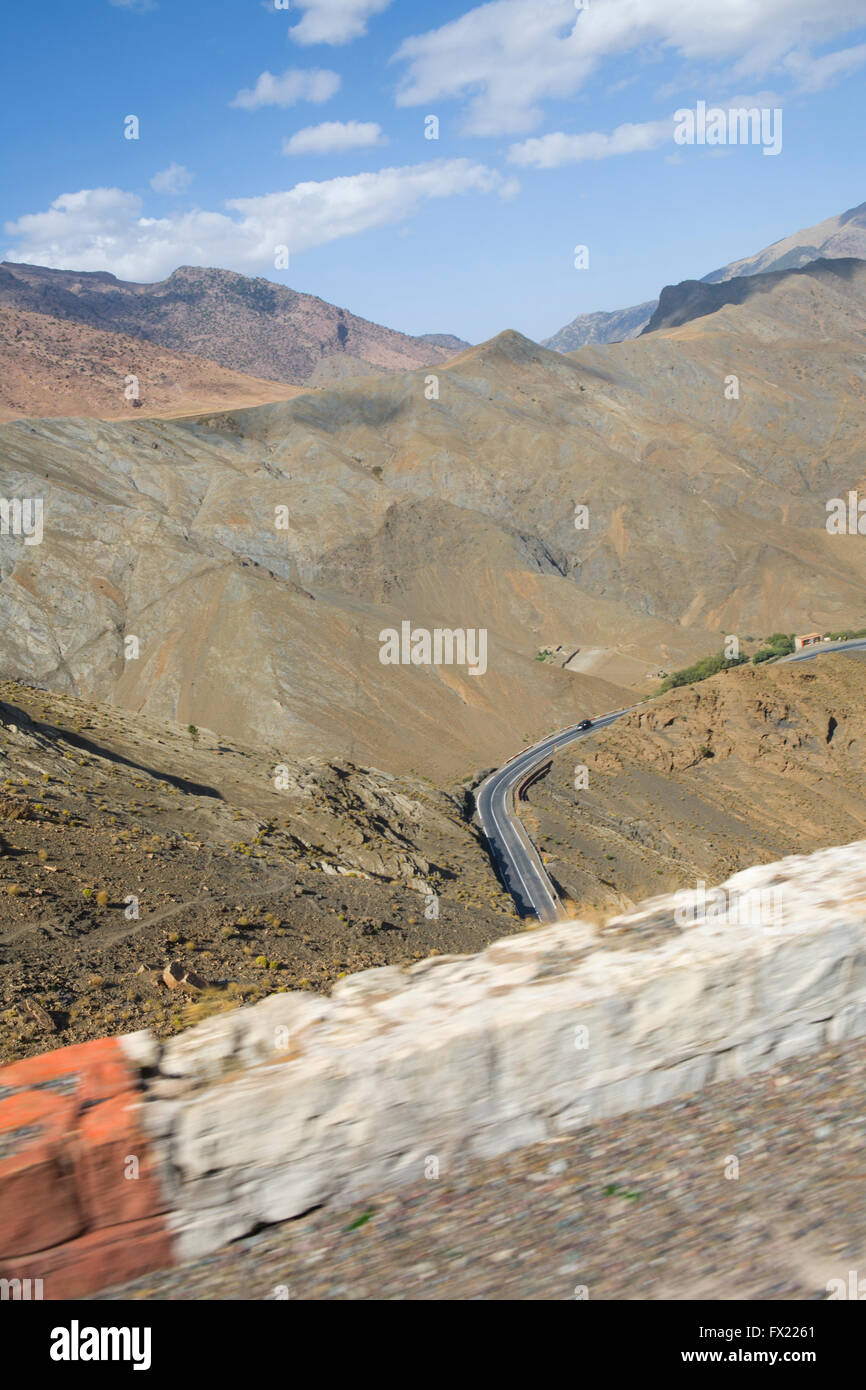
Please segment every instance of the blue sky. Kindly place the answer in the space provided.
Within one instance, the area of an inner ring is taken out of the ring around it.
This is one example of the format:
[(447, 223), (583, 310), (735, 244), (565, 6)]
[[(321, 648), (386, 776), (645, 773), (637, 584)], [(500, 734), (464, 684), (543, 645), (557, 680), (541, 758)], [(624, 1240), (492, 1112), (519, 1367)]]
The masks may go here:
[[(702, 273), (866, 200), (863, 155), (866, 6), (856, 0), (592, 0), (579, 11), (572, 0), (496, 0), (481, 6), (442, 0), (429, 7), (407, 0), (296, 0), (288, 10), (270, 0), (89, 0), (35, 7), (27, 0), (8, 0), (4, 15), (2, 256), (73, 269), (109, 269), (124, 279), (161, 280), (178, 264), (218, 265), (279, 281), (406, 332), (453, 332), (477, 342), (509, 326), (541, 339), (581, 312), (618, 308), (653, 297), (663, 284)], [(673, 112), (700, 102), (782, 109), (784, 144), (776, 156), (755, 145), (679, 146), (673, 140)], [(589, 269), (573, 267), (575, 245), (589, 246)], [(124, 139), (124, 118), (138, 116), (139, 139)], [(439, 140), (424, 138), (428, 115), (439, 118)], [(274, 268), (278, 245), (289, 247), (289, 269)]]

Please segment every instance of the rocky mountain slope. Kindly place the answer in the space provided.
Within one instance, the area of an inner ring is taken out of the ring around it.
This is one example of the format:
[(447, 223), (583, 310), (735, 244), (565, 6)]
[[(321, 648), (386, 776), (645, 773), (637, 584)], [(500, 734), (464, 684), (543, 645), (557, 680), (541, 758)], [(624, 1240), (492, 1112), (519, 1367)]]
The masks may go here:
[[(0, 671), (16, 678), (183, 724), (201, 725), (297, 758), (315, 754), (448, 780), (502, 761), (533, 738), (654, 689), (659, 666), (671, 670), (720, 647), (720, 633), (749, 635), (866, 625), (866, 558), (861, 537), (827, 534), (825, 502), (866, 484), (863, 329), (866, 265), (848, 276), (780, 276), (768, 292), (673, 329), (563, 357), (509, 331), (438, 369), (438, 399), (429, 398), (425, 370), (372, 378), (261, 407), (181, 421), (15, 421), (0, 427), (0, 484), (5, 497), (44, 498), (44, 540), (33, 547), (14, 535), (0, 535)], [(418, 628), (486, 632), (485, 666), (382, 663), (383, 631)], [(591, 669), (568, 670), (536, 658), (545, 646), (593, 651)], [(726, 400), (725, 380), (735, 369), (741, 398)]]
[[(0, 1061), (148, 1023), (165, 1036), (203, 1014), (286, 988), (326, 990), (340, 975), (377, 965), (412, 962), (429, 954), (476, 951), (520, 925), (463, 810), (464, 790), (436, 788), (420, 778), (395, 779), (376, 769), (311, 758), (286, 764), (277, 789), (274, 752), (92, 703), (8, 683), (0, 685)], [(167, 988), (162, 971), (174, 961), (202, 982), (197, 988)]]
[(799, 269), (757, 273), (713, 284), (700, 281), (686, 281), (663, 289), (658, 305), (643, 332), (647, 334), (663, 328), (676, 328), (692, 320), (713, 314), (727, 305), (742, 305), (755, 301), (753, 308), (760, 313), (759, 298), (764, 295), (779, 296), (783, 282), (791, 278), (795, 281), (790, 301), (792, 305), (802, 300), (796, 282), (802, 282), (801, 287), (826, 286), (828, 296), (838, 302), (844, 297), (846, 285), (861, 278), (864, 262), (853, 259), (818, 259)]
[[(163, 348), (146, 340), (0, 304), (0, 421), (29, 416), (97, 416), (104, 419), (132, 417), (137, 409), (148, 415), (179, 415), (205, 410), (240, 408), (295, 395), (302, 389), (233, 372), (207, 359)], [(137, 377), (139, 406), (124, 396), (130, 375)]]
[(0, 306), (138, 338), (171, 350), (206, 358), (234, 372), (283, 383), (306, 383), (316, 368), (328, 362), (350, 360), (357, 375), (375, 367), (395, 372), (444, 361), (466, 344), (445, 334), (414, 338), (370, 322), (315, 297), (260, 278), (253, 279), (231, 271), (187, 266), (178, 268), (163, 282), (142, 284), (120, 281), (109, 273), (67, 271), (4, 261), (0, 267)]
[[(702, 277), (701, 284), (715, 284), (760, 273), (798, 268), (817, 258), (866, 258), (866, 202), (842, 214), (829, 218), (817, 225), (797, 232), (752, 255), (732, 262)], [(550, 338), (544, 340), (544, 345), (560, 352), (573, 351), (587, 344), (616, 342), (636, 336), (645, 330), (658, 306), (658, 301), (650, 301), (627, 309), (579, 315)]]
[(841, 214), (831, 217), (812, 227), (798, 231), (772, 244), (758, 253), (733, 261), (703, 277), (707, 283), (717, 283), (737, 277), (771, 271), (798, 268), (817, 258), (854, 258), (863, 259), (866, 255), (866, 202)]
[(657, 306), (658, 301), (652, 300), (622, 310), (612, 311), (600, 311), (580, 315), (550, 338), (543, 340), (543, 345), (553, 350), (564, 352), (572, 351), (589, 344), (600, 344), (618, 342), (637, 336), (643, 331)]
[(703, 881), (708, 887), (751, 865), (863, 838), (866, 820), (866, 656), (836, 654), (809, 662), (734, 669), (694, 686), (681, 688), (636, 709), (599, 737), (580, 746), (579, 760), (588, 770), (588, 787), (574, 790), (575, 753), (559, 755), (548, 777), (531, 787), (523, 814), (547, 860), (548, 870), (583, 913), (631, 906), (645, 897)]

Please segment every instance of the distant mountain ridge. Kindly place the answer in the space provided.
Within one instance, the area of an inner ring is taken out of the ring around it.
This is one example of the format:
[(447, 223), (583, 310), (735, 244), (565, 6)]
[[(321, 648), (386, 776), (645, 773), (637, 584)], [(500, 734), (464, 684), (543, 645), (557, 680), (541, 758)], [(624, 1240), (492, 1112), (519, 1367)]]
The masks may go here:
[(797, 269), (816, 259), (856, 258), (866, 260), (866, 202), (858, 206), (813, 226), (780, 240), (754, 255), (733, 262), (701, 278), (707, 283), (717, 283), (734, 278), (772, 270)]
[(856, 283), (861, 289), (866, 275), (866, 261), (854, 258), (820, 258), (800, 267), (780, 269), (776, 266), (771, 272), (759, 272), (716, 283), (688, 280), (663, 288), (658, 305), (640, 337), (665, 329), (672, 329), (716, 313), (727, 305), (745, 305), (763, 295), (775, 295), (784, 281), (801, 278), (813, 285), (831, 282), (844, 293), (846, 283)]
[(543, 341), (543, 345), (552, 350), (567, 352), (589, 344), (602, 344), (621, 341), (638, 336), (642, 332), (657, 306), (658, 301), (652, 300), (626, 309), (615, 311), (600, 311), (579, 316), (552, 338)]
[(349, 371), (360, 375), (369, 370), (402, 371), (443, 362), (468, 345), (448, 334), (414, 337), (375, 324), (321, 299), (260, 278), (251, 278), (229, 270), (181, 266), (162, 282), (147, 284), (121, 281), (107, 272), (77, 272), (4, 261), (0, 266), (0, 308), (13, 308), (144, 340), (175, 351), (206, 358), (234, 372), (283, 383), (305, 384), (322, 364), (340, 358), (339, 376), (346, 376), (345, 359), (354, 359)]
[[(734, 261), (689, 284), (715, 284), (764, 272), (800, 268), (817, 259), (855, 258), (866, 259), (866, 202), (841, 214), (775, 242), (754, 255)], [(602, 311), (579, 315), (542, 344), (559, 352), (569, 352), (588, 344), (600, 344), (621, 341), (639, 336), (646, 328), (659, 306), (659, 299), (616, 311)]]

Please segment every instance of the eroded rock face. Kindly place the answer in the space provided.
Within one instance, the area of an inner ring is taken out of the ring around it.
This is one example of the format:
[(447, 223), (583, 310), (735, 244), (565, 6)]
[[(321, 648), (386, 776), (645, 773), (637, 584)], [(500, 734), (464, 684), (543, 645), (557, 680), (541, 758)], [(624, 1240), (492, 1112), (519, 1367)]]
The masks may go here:
[[(142, 1123), (158, 1143), (181, 1257), (203, 1254), (261, 1222), (283, 1220), (321, 1202), (355, 1197), (419, 1175), (432, 1153), (443, 1171), (454, 1154), (488, 1156), (580, 1128), (593, 1120), (667, 1100), (720, 1080), (772, 1067), (774, 1060), (866, 1033), (866, 841), (743, 871), (718, 888), (710, 906), (693, 894), (653, 899), (599, 931), (583, 922), (566, 923), (499, 941), (477, 956), (433, 958), (403, 971), (390, 967), (347, 978), (326, 1001), (299, 994), (275, 995), (246, 1010), (213, 1019), (164, 1045), (141, 1112)], [(140, 1037), (129, 1046), (141, 1056)]]

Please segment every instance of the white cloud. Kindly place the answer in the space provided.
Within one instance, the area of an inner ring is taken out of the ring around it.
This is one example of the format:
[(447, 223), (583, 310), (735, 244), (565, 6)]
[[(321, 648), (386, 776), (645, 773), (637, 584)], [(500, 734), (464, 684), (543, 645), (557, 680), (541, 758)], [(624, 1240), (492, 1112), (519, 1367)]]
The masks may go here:
[(555, 168), (568, 163), (604, 159), (611, 156), (655, 149), (673, 138), (673, 119), (621, 125), (610, 134), (599, 132), (568, 134), (557, 132), (536, 138), (531, 138), (510, 147), (508, 157), (511, 163), (539, 168)]
[(286, 191), (226, 202), (227, 212), (195, 210), (162, 219), (142, 216), (142, 198), (119, 189), (95, 189), (60, 195), (47, 211), (26, 215), (5, 225), (5, 232), (15, 241), (4, 257), (9, 260), (77, 270), (109, 270), (121, 278), (150, 282), (164, 277), (180, 264), (223, 266), (250, 273), (273, 269), (275, 248), (285, 244), (292, 254), (402, 220), (425, 201), (472, 193), (512, 196), (519, 188), (516, 180), (465, 158), (383, 169), (319, 182), (303, 182)]
[(848, 76), (866, 63), (866, 43), (846, 50), (841, 50), (815, 58), (808, 54), (799, 52), (790, 54), (786, 57), (784, 66), (797, 80), (799, 91), (806, 93), (815, 93), (831, 85), (837, 80)]
[(736, 77), (775, 71), (789, 54), (863, 25), (862, 0), (761, 0), (726, 0), (717, 4), (702, 0), (596, 0), (577, 13), (573, 0), (491, 0), (438, 29), (405, 40), (394, 57), (408, 66), (398, 94), (398, 106), (427, 105), (444, 98), (468, 97), (467, 130), (480, 135), (528, 132), (542, 120), (544, 99), (569, 96), (581, 88), (604, 60), (637, 50), (665, 52), (691, 63), (727, 64)]
[(333, 96), (340, 87), (341, 79), (337, 73), (326, 69), (287, 69), (282, 75), (275, 76), (268, 71), (263, 72), (259, 77), (254, 88), (240, 90), (229, 105), (250, 110), (272, 105), (284, 108), (303, 100), (319, 104)]
[(159, 193), (175, 195), (180, 194), (187, 189), (195, 176), (185, 167), (172, 162), (166, 169), (158, 172), (151, 178), (150, 185), (153, 190)]
[(325, 154), (383, 145), (388, 142), (379, 124), (372, 122), (340, 122), (334, 121), (306, 127), (283, 141), (283, 152), (288, 155), (307, 154)]
[(305, 13), (300, 23), (290, 28), (289, 33), (293, 40), (304, 45), (323, 43), (339, 45), (360, 37), (366, 33), (368, 18), (385, 10), (392, 0), (296, 0), (295, 8), (303, 9)]
[(409, 64), (407, 75), (397, 94), (398, 106), (429, 104), (439, 99), (474, 93), (466, 126), (473, 134), (515, 133), (535, 127), (543, 116), (538, 100), (545, 96), (570, 94), (591, 71), (595, 62), (589, 57), (582, 59), (569, 32), (576, 27), (573, 0), (494, 0), (435, 30), (405, 40), (394, 57)]

